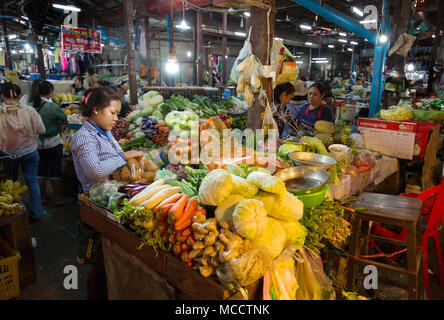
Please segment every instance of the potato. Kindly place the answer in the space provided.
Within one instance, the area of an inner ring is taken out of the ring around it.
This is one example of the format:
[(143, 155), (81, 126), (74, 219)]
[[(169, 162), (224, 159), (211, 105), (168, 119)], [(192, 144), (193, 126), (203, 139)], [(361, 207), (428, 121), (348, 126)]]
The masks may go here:
[(144, 157), (142, 160), (142, 162), (143, 170), (147, 172), (154, 172), (158, 170), (158, 168), (156, 164), (149, 158), (148, 157)]
[[(147, 183), (150, 183), (154, 181), (155, 177), (155, 172), (149, 172), (145, 171), (144, 173), (143, 171), (142, 178), (144, 180), (146, 180)], [(145, 181), (141, 181), (144, 182), (145, 182)]]

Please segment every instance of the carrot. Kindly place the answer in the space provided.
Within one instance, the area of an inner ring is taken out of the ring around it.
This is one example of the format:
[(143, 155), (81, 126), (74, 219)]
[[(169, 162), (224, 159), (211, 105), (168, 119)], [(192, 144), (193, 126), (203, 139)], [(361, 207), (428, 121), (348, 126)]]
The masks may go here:
[(181, 244), (181, 247), (182, 251), (188, 251), (190, 248), (185, 242)]
[(194, 215), (196, 215), (200, 213), (201, 214), (205, 217), (206, 217), (206, 210), (204, 208), (200, 207), (198, 207), (196, 211), (195, 210)]
[(191, 214), (196, 210), (198, 206), (198, 202), (196, 198), (189, 198), (187, 201), (187, 203), (183, 211), (183, 213), (180, 219), (176, 220), (175, 225), (177, 231), (177, 226), (182, 225), (184, 221), (191, 217), (192, 218)]
[(173, 251), (176, 256), (179, 256), (182, 251), (181, 246), (181, 244), (180, 243), (176, 243), (175, 245), (174, 243), (173, 250)]
[(197, 210), (196, 208), (196, 211), (195, 211), (184, 220), (181, 221), (181, 224), (175, 224), (175, 230), (178, 231), (182, 230), (190, 226), (191, 226), (192, 222), (192, 218)]
[(168, 221), (171, 225), (172, 224), (179, 219), (182, 215), (186, 204), (189, 197), (185, 194), (183, 194), (179, 200), (169, 209), (168, 214)]
[(156, 214), (156, 218), (157, 216), (158, 220), (162, 222), (167, 221), (168, 213), (169, 209), (175, 204), (173, 203), (163, 206)]
[(181, 260), (185, 262), (188, 262), (192, 260), (189, 257), (189, 252), (187, 251), (183, 252), (182, 252), (181, 256)]
[(181, 236), (182, 235), (186, 237), (190, 236), (191, 234), (192, 229), (191, 228), (187, 228), (185, 229), (181, 232)]
[(166, 127), (168, 125), (164, 122), (163, 122), (161, 123), (160, 123), (154, 126), (156, 128)]
[(176, 202), (181, 196), (181, 194), (179, 193), (177, 194), (175, 194), (169, 197), (163, 201), (158, 205), (156, 206), (154, 210), (155, 212), (157, 211), (164, 206), (168, 204), (171, 204)]

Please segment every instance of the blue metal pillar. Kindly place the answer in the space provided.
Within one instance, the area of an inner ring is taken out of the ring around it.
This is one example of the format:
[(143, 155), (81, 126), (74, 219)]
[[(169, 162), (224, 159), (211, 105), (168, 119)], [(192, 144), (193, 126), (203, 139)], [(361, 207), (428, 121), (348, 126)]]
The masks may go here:
[(386, 34), (388, 39), (386, 43), (380, 45), (379, 40), (378, 33), (366, 29), (352, 19), (332, 8), (321, 4), (315, 0), (291, 0), (306, 8), (350, 31), (366, 39), (375, 45), (375, 52), (373, 73), (371, 98), (369, 116), (371, 116), (378, 112), (380, 108), (383, 86), (383, 79), (382, 74), (385, 61), (385, 55), (390, 45), (389, 40), (390, 36), (390, 24), (387, 19), (389, 12), (389, 0), (383, 0), (383, 14), (384, 20), (381, 29), (382, 34)]
[(390, 46), (390, 34), (391, 30), (389, 20), (388, 22), (389, 6), (389, 0), (383, 0), (383, 10), (382, 14), (383, 18), (383, 21), (381, 25), (381, 34), (385, 34), (387, 37), (387, 43), (380, 43), (378, 42), (375, 46), (375, 53), (373, 69), (372, 84), (372, 89), (371, 94), (369, 115), (370, 117), (377, 113), (380, 109), (382, 97), (383, 87), (384, 86), (383, 79), (383, 71), (385, 63), (386, 54)]

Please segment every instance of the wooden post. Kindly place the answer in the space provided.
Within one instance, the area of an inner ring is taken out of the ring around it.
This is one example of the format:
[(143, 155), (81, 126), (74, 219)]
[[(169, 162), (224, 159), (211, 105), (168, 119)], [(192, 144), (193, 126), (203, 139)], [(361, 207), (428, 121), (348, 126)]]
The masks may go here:
[(196, 61), (199, 57), (199, 61), (197, 62), (196, 69), (196, 77), (197, 81), (196, 81), (198, 86), (202, 86), (203, 68), (203, 48), (202, 27), (202, 12), (198, 11), (196, 14), (196, 20), (195, 31), (196, 35), (195, 39), (196, 39), (195, 45), (196, 57)]
[(227, 63), (226, 59), (227, 47), (227, 36), (226, 38), (227, 30), (227, 14), (226, 10), (223, 14), (223, 35), (224, 35), (222, 39), (222, 63), (223, 67), (222, 72), (222, 84), (225, 85), (227, 84), (227, 67), (226, 63)]
[[(267, 65), (269, 62), (267, 58), (271, 50), (275, 32), (275, 16), (276, 0), (270, 0), (269, 2), (272, 7), (269, 17), (266, 10), (261, 8), (255, 7), (250, 7), (250, 16), (247, 20), (247, 31), (252, 27), (251, 38), (250, 38), (252, 46), (253, 54), (256, 55), (263, 65)], [(261, 117), (263, 110), (256, 94), (253, 106), (248, 109), (247, 118), (247, 127), (254, 130), (262, 128), (262, 119)], [(271, 104), (272, 100), (271, 79), (265, 79), (262, 83), (262, 88), (267, 91), (267, 96)], [(268, 30), (267, 19), (269, 19), (269, 35)]]
[(136, 75), (135, 53), (134, 34), (134, 13), (133, 0), (124, 0), (123, 4), (124, 8), (124, 14), (125, 30), (124, 30), (126, 42), (126, 46), (128, 65), (128, 72), (130, 91), (130, 103), (133, 105), (137, 104), (138, 100), (137, 92)]
[(40, 42), (38, 38), (38, 35), (35, 29), (34, 31), (34, 36), (33, 34), (35, 45), (36, 43), (37, 59), (37, 65), (38, 71), (40, 75), (41, 80), (46, 80), (46, 72), (44, 64), (44, 60), (41, 43)]
[(151, 50), (149, 32), (150, 34), (149, 21), (149, 17), (146, 16), (144, 19), (145, 38), (146, 50), (146, 65), (148, 76), (148, 82), (150, 86), (151, 84), (151, 64), (152, 66), (151, 57)]
[[(9, 41), (6, 25), (6, 21), (5, 18), (2, 18), (3, 38), (4, 38), (5, 46), (5, 59), (6, 57), (5, 65), (8, 69), (12, 70), (12, 59)], [(4, 10), (3, 10), (6, 4), (6, 2), (4, 2), (2, 11), (2, 15), (5, 15)]]

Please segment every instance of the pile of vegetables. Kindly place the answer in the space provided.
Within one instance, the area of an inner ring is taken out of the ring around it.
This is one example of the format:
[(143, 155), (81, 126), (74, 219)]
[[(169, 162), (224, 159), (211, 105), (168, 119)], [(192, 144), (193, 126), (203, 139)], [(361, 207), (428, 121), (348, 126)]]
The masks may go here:
[[(185, 139), (189, 137), (196, 137), (198, 134), (197, 128), (199, 123), (199, 119), (198, 115), (193, 112), (189, 111), (172, 111), (165, 117), (165, 121), (172, 132), (173, 130), (176, 134)], [(192, 130), (196, 127), (196, 130)]]
[(143, 99), (142, 105), (137, 108), (136, 110), (131, 112), (126, 118), (132, 123), (141, 117), (148, 116), (152, 116), (157, 118), (162, 121), (164, 115), (159, 111), (159, 107), (163, 102), (163, 97), (158, 92), (154, 91), (149, 91), (143, 95), (142, 99)]
[(232, 106), (230, 102), (218, 103), (212, 102), (210, 98), (209, 97), (201, 96), (195, 96), (193, 100), (193, 104), (194, 103), (199, 107), (197, 108), (191, 109), (198, 114), (201, 118), (209, 118), (214, 116), (226, 114), (227, 110), (227, 106), (228, 107)]
[(169, 130), (166, 123), (160, 121), (153, 117), (142, 117), (141, 128), (145, 135), (145, 139), (149, 141), (153, 141), (156, 145), (164, 146), (168, 144)]
[(327, 241), (334, 246), (340, 247), (341, 245), (350, 234), (350, 223), (343, 218), (344, 207), (339, 202), (331, 201), (324, 201), (322, 204), (305, 212), (303, 218), (299, 221), (307, 229), (308, 233), (306, 238), (305, 245), (311, 250), (318, 253), (325, 245)]
[(239, 79), (237, 83), (237, 95), (244, 94), (245, 100), (250, 107), (253, 105), (254, 98), (254, 94), (258, 94), (261, 87), (261, 81), (260, 77), (262, 72), (262, 67), (260, 62), (255, 55), (250, 55), (252, 56), (246, 58), (236, 67), (236, 71), (241, 74)]
[(8, 216), (16, 214), (24, 210), (24, 207), (19, 203), (21, 200), (21, 195), (27, 191), (28, 189), (26, 185), (21, 186), (19, 181), (6, 180), (0, 184), (0, 216)]
[(129, 126), (130, 124), (128, 120), (126, 119), (119, 119), (115, 125), (112, 130), (112, 133), (115, 139), (118, 141), (126, 138), (129, 130)]
[(178, 96), (172, 95), (171, 97), (160, 105), (159, 106), (159, 110), (162, 114), (164, 118), (165, 117), (171, 112), (176, 111), (182, 111), (189, 110), (191, 111), (198, 110), (200, 106), (192, 102), (188, 99), (182, 96)]

